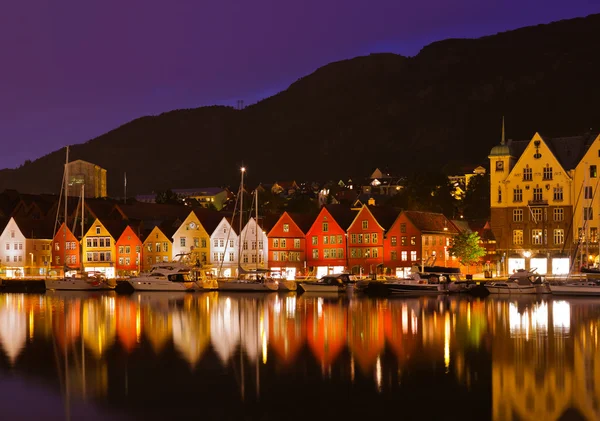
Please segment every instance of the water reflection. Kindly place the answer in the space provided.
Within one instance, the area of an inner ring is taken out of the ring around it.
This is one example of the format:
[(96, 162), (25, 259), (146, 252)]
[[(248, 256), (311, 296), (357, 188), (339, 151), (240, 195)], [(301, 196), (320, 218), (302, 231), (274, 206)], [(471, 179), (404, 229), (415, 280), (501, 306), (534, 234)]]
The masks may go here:
[(600, 371), (598, 337), (600, 310), (594, 300), (553, 300), (533, 298), (472, 300), (437, 297), (381, 300), (301, 295), (240, 295), (212, 292), (204, 294), (154, 293), (125, 296), (110, 294), (57, 294), (33, 295), (5, 294), (0, 296), (0, 344), (10, 367), (17, 371), (47, 373), (49, 364), (58, 378), (57, 387), (73, 396), (109, 402), (124, 400), (134, 406), (136, 394), (166, 393), (165, 388), (192, 390), (207, 386), (204, 405), (226, 393), (232, 399), (267, 402), (288, 390), (306, 383), (303, 394), (332, 382), (332, 393), (346, 389), (344, 397), (393, 396), (406, 407), (417, 408), (422, 392), (442, 397), (438, 410), (440, 416), (451, 409), (443, 404), (443, 398), (470, 399), (481, 407), (454, 409), (466, 419), (521, 420), (556, 419), (574, 412), (584, 419), (600, 419)]

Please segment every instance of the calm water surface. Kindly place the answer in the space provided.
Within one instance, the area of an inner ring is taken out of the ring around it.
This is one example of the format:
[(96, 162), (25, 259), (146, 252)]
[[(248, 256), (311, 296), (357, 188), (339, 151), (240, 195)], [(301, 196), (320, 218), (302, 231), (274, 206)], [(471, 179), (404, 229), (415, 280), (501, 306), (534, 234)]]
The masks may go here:
[(0, 408), (2, 419), (19, 420), (168, 420), (172, 419), (233, 420), (397, 419), (434, 420), (600, 420), (600, 353), (598, 345), (600, 299), (557, 299), (550, 296), (495, 299), (440, 297), (385, 299), (338, 296), (263, 294), (258, 295), (226, 294), (147, 293), (128, 295), (67, 292), (41, 294), (0, 294), (0, 344), (4, 355), (0, 363)]

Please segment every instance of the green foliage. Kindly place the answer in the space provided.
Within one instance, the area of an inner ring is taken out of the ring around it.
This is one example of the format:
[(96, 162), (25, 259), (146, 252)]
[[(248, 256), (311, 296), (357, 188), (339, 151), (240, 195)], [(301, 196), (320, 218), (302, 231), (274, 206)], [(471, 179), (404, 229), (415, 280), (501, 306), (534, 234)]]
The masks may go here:
[(155, 202), (161, 204), (178, 204), (182, 203), (182, 199), (175, 193), (170, 189), (165, 190), (157, 192), (155, 199)]
[(456, 256), (460, 262), (462, 264), (468, 267), (470, 265), (476, 263), (486, 254), (486, 250), (479, 244), (480, 240), (479, 233), (464, 231), (455, 237), (451, 246), (448, 250), (451, 256)]
[(469, 220), (476, 219), (489, 219), (490, 215), (490, 177), (488, 172), (484, 175), (478, 175), (471, 178), (467, 187), (463, 201), (464, 217)]

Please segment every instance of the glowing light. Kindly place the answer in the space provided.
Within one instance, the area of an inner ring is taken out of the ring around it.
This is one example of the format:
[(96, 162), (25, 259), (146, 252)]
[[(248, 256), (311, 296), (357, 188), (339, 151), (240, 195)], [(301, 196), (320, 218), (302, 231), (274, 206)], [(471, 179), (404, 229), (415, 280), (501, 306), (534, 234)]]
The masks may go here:
[(570, 329), (570, 304), (566, 301), (556, 301), (552, 303), (553, 326), (555, 330), (564, 333), (569, 333)]
[(376, 381), (378, 392), (382, 392), (382, 370), (380, 357), (378, 355), (376, 363)]
[(450, 356), (450, 317), (449, 313), (445, 313), (445, 323), (444, 346), (444, 362), (447, 374), (449, 372)]
[(523, 254), (524, 257), (529, 258), (531, 256), (531, 252), (529, 251), (524, 251)]
[(136, 328), (136, 342), (139, 343), (141, 342), (141, 312), (139, 308), (139, 306), (136, 311), (135, 330)]
[(30, 310), (29, 315), (29, 338), (30, 340), (33, 339), (34, 329), (34, 317), (33, 310)]
[(246, 170), (246, 168), (245, 167), (241, 167), (241, 172), (245, 172)]

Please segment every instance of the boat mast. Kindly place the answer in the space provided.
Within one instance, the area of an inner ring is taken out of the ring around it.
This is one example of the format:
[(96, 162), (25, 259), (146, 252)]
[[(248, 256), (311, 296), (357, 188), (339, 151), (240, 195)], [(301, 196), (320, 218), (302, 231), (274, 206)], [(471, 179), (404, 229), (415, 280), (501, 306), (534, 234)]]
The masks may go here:
[(256, 223), (256, 237), (255, 242), (256, 264), (257, 276), (258, 274), (259, 261), (258, 242), (258, 231), (259, 227), (258, 222), (258, 191), (259, 190), (255, 189), (255, 203), (256, 211), (255, 209)]
[(81, 229), (80, 252), (80, 264), (82, 274), (84, 272), (83, 255), (83, 242), (85, 233), (84, 231), (84, 227), (85, 205), (85, 184), (82, 184), (81, 197), (82, 210), (81, 211)]
[[(65, 269), (63, 272), (65, 272), (66, 268), (66, 259), (67, 255), (66, 251), (67, 229), (68, 200), (69, 193), (68, 190), (68, 178), (69, 170), (68, 172), (69, 156), (69, 147), (67, 144), (66, 149), (65, 176), (65, 192), (64, 215), (64, 223), (63, 246), (63, 265)], [(66, 272), (64, 275), (66, 276)]]
[(239, 191), (240, 199), (240, 213), (239, 222), (238, 257), (238, 279), (241, 275), (241, 252), (242, 246), (241, 248), (242, 236), (241, 234), (242, 230), (243, 208), (243, 188), (245, 168), (243, 165), (241, 168), (241, 182)]

